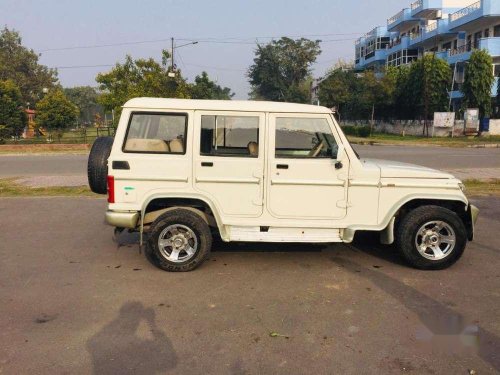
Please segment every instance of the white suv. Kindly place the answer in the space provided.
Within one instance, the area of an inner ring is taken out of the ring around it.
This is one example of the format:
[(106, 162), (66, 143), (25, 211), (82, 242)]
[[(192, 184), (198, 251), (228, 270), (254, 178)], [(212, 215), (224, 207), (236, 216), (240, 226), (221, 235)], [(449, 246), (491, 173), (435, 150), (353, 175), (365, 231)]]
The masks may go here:
[(467, 201), (461, 182), (449, 174), (415, 165), (377, 160), (360, 159), (343, 134), (330, 110), (321, 106), (255, 101), (221, 101), (143, 98), (135, 98), (124, 105), (114, 140), (110, 138), (97, 138), (89, 157), (89, 184), (94, 192), (108, 194), (107, 222), (120, 230), (127, 228), (140, 231), (142, 245), (143, 234), (147, 233), (147, 250), (158, 266), (166, 271), (189, 271), (198, 266), (209, 254), (214, 235), (225, 241), (281, 242), (351, 242), (356, 231), (379, 231), (382, 244), (396, 243), (404, 258), (413, 266), (423, 269), (438, 269), (447, 267), (460, 258), (468, 240), (472, 240), (478, 210)]

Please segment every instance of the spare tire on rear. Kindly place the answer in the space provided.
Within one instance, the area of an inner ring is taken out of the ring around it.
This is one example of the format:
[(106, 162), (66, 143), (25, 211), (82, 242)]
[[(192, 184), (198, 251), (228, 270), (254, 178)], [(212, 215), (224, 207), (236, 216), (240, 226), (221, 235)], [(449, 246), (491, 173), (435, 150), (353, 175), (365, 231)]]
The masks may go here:
[(107, 183), (108, 167), (107, 163), (111, 150), (113, 142), (113, 137), (98, 137), (95, 141), (91, 149), (88, 160), (87, 173), (88, 171), (88, 182), (91, 189), (94, 193), (101, 194), (107, 194)]

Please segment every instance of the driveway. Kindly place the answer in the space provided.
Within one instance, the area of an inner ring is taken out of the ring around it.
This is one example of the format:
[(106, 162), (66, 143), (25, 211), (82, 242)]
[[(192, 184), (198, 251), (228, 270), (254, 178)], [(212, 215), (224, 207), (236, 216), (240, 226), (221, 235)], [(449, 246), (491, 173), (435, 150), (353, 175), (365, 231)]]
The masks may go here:
[(381, 246), (368, 235), (361, 236), (354, 245), (215, 244), (211, 258), (198, 269), (188, 273), (166, 273), (153, 267), (139, 251), (136, 234), (121, 234), (117, 243), (112, 241), (112, 228), (103, 224), (105, 200), (89, 198), (0, 198), (1, 217), (0, 269), (0, 373), (75, 374), (183, 373), (196, 374), (316, 374), (405, 373), (466, 374), (473, 369), (479, 374), (500, 372), (500, 328), (498, 316), (500, 281), (500, 199), (486, 198), (474, 202), (482, 209), (476, 240), (469, 245), (462, 259), (449, 270), (425, 272), (407, 268), (393, 249)]

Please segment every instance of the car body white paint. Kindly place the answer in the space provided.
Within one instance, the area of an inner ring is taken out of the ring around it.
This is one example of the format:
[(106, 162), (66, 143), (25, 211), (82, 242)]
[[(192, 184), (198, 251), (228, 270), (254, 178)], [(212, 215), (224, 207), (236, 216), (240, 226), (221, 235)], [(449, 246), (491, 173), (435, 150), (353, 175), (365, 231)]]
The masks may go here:
[[(109, 172), (115, 178), (115, 203), (109, 204), (108, 213), (133, 214), (139, 212), (143, 218), (147, 205), (156, 198), (190, 198), (202, 200), (211, 208), (222, 238), (226, 241), (326, 242), (350, 242), (356, 230), (384, 230), (402, 205), (414, 199), (430, 199), (462, 202), (467, 211), (468, 200), (460, 188), (460, 181), (447, 173), (410, 164), (358, 158), (328, 108), (310, 105), (253, 101), (227, 101), (138, 98), (128, 101), (124, 106), (108, 162)], [(294, 117), (319, 118), (327, 120), (341, 152), (338, 159), (285, 159), (293, 167), (286, 171), (275, 169), (280, 160), (274, 159), (274, 122), (276, 117), (288, 114)], [(124, 153), (122, 149), (131, 113), (136, 111), (147, 112), (184, 113), (188, 116), (187, 145), (185, 155), (130, 153)], [(202, 114), (258, 116), (260, 120), (259, 156), (255, 158), (229, 158), (200, 155), (200, 118)], [(131, 170), (112, 170), (112, 161), (128, 161)], [(218, 166), (209, 170), (199, 167), (204, 160)], [(344, 165), (337, 170), (334, 164), (339, 161)], [(268, 231), (262, 231), (261, 227), (268, 227)], [(141, 220), (137, 224), (142, 229)]]

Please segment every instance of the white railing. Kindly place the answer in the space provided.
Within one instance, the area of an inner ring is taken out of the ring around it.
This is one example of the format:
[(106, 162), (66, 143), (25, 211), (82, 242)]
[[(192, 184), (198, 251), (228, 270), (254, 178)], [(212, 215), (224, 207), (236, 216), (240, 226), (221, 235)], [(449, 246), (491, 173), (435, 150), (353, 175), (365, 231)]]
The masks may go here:
[(378, 30), (378, 27), (373, 28), (370, 32), (366, 33), (364, 37), (367, 39), (368, 39), (376, 35)]
[(410, 39), (413, 40), (414, 40), (420, 37), (421, 35), (421, 33), (410, 33)]
[(429, 33), (437, 29), (438, 27), (438, 21), (431, 23), (426, 26), (425, 29), (425, 33)]
[(423, 6), (423, 0), (418, 0), (414, 2), (411, 5), (411, 9), (412, 11)]
[(471, 5), (456, 12), (452, 14), (451, 13), (450, 20), (453, 22), (466, 16), (481, 8), (481, 5), (482, 1), (478, 1), (475, 3), (471, 4)]
[(401, 11), (392, 17), (387, 20), (387, 24), (390, 25), (394, 23), (403, 18), (404, 14), (404, 10)]

